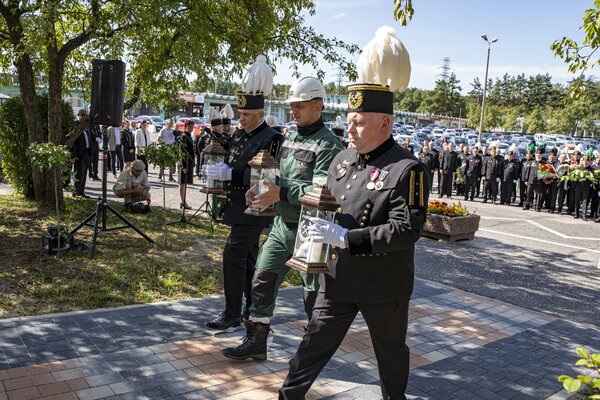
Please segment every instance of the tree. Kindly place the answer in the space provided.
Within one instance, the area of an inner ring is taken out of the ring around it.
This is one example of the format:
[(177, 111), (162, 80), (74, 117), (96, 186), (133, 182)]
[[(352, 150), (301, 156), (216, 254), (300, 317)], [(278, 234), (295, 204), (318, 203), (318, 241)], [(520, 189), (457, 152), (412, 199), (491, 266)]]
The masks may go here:
[(600, 45), (600, 0), (594, 0), (594, 8), (588, 9), (584, 12), (583, 23), (579, 30), (585, 31), (585, 37), (580, 45), (574, 40), (566, 36), (560, 40), (556, 40), (552, 43), (551, 48), (557, 57), (561, 58), (568, 66), (568, 70), (574, 73), (580, 71), (582, 72), (597, 65), (600, 65), (600, 60), (595, 53)]
[(510, 107), (503, 110), (503, 116), (504, 114), (503, 123), (503, 127), (504, 131), (509, 132), (521, 132), (521, 127), (518, 118), (520, 117), (520, 113), (516, 107)]
[(540, 108), (535, 108), (529, 115), (526, 120), (526, 127), (527, 133), (533, 134), (538, 133), (542, 133), (546, 132), (546, 128), (547, 128), (545, 116), (543, 110)]
[[(341, 57), (341, 53), (355, 54), (360, 49), (335, 38), (327, 38), (305, 25), (303, 13), (315, 14), (315, 4), (309, 0), (249, 0), (241, 2), (220, 1), (206, 2), (183, 0), (165, 0), (158, 2), (147, 0), (68, 0), (20, 2), (16, 0), (1, 0), (0, 5), (0, 67), (17, 75), (24, 106), (29, 143), (44, 142), (40, 113), (48, 113), (48, 141), (69, 146), (85, 128), (85, 121), (79, 124), (73, 134), (65, 138), (60, 129), (62, 117), (60, 103), (65, 89), (88, 88), (92, 58), (120, 58), (128, 63), (127, 108), (141, 100), (158, 104), (172, 104), (178, 90), (189, 87), (188, 76), (195, 74), (200, 84), (217, 81), (227, 81), (230, 76), (240, 76), (249, 63), (259, 54), (267, 54), (273, 63), (285, 58), (312, 66), (320, 78), (325, 75), (323, 67), (316, 64), (321, 55), (327, 62), (339, 65), (350, 79), (356, 78), (354, 68), (348, 57)], [(62, 189), (57, 200), (53, 194), (53, 173), (44, 174), (33, 168), (34, 197), (46, 205), (62, 202)], [(44, 76), (48, 85), (48, 109), (40, 110), (36, 103), (36, 75)]]
[(438, 115), (446, 115), (458, 117), (466, 109), (464, 101), (460, 93), (461, 87), (458, 85), (459, 81), (454, 73), (452, 73), (447, 80), (443, 79), (438, 80), (434, 89), (423, 101), (420, 108), (424, 108), (431, 113)]

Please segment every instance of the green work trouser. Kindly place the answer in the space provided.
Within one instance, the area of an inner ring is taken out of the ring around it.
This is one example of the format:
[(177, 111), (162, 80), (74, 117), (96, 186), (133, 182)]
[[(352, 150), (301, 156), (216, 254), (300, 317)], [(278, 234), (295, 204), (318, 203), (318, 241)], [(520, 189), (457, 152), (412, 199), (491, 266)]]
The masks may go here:
[[(288, 228), (279, 216), (275, 217), (273, 225), (267, 239), (263, 245), (257, 261), (256, 268), (252, 284), (252, 304), (250, 310), (251, 315), (255, 317), (272, 317), (278, 290), (281, 284), (284, 280), (290, 268), (285, 265), (286, 261), (292, 256), (296, 237), (296, 229), (292, 229)], [(318, 278), (318, 274), (309, 274), (301, 272), (302, 284), (306, 292), (317, 292), (319, 287)]]

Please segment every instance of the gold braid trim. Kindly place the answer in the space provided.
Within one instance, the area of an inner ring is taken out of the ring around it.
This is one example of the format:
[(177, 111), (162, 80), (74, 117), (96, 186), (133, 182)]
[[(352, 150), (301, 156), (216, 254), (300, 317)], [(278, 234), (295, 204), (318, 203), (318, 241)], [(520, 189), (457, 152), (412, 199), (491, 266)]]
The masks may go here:
[(409, 191), (409, 206), (414, 206), (415, 204), (415, 198), (414, 200), (415, 192), (415, 171), (410, 171)]
[(347, 90), (350, 91), (360, 91), (364, 90), (371, 91), (379, 91), (390, 92), (390, 88), (388, 86), (378, 85), (351, 85), (353, 86), (349, 86)]
[(420, 207), (424, 207), (424, 187), (423, 189), (424, 183), (424, 172), (422, 171), (420, 171), (419, 176), (419, 199)]

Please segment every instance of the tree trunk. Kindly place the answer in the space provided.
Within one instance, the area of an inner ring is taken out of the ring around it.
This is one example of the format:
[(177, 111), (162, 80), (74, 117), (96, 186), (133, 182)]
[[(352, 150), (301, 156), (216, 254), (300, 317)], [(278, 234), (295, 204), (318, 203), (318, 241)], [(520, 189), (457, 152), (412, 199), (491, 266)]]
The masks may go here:
[[(63, 144), (62, 121), (62, 81), (64, 73), (64, 63), (58, 53), (56, 47), (52, 45), (47, 45), (48, 57), (48, 81), (49, 85), (48, 94), (48, 141), (58, 145)], [(59, 172), (49, 171), (46, 175), (46, 183), (47, 191), (43, 203), (47, 206), (57, 207), (62, 209), (63, 205), (63, 189), (62, 174)], [(57, 187), (58, 191), (52, 190)], [(55, 193), (59, 194), (56, 197)]]

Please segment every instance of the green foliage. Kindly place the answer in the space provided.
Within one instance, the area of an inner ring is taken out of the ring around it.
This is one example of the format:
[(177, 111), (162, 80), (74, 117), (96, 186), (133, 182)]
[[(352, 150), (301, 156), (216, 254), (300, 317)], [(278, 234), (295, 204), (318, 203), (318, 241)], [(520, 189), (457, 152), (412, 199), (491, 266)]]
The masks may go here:
[(600, 65), (600, 60), (595, 54), (600, 44), (600, 0), (595, 0), (594, 5), (595, 8), (587, 9), (584, 13), (582, 26), (579, 29), (585, 32), (585, 37), (580, 45), (574, 40), (566, 36), (559, 40), (555, 40), (550, 47), (554, 52), (555, 56), (561, 58), (567, 65), (569, 71), (575, 73), (579, 71), (584, 71), (597, 65)]
[(547, 125), (546, 124), (546, 119), (543, 110), (538, 108), (533, 110), (526, 120), (526, 129), (527, 133), (535, 134), (536, 133), (545, 133)]
[[(589, 368), (591, 372), (587, 375), (578, 375), (576, 379), (566, 375), (562, 375), (558, 377), (558, 381), (563, 383), (563, 387), (570, 393), (574, 393), (577, 392), (587, 397), (588, 400), (600, 400), (600, 354), (590, 354), (584, 347), (578, 347), (576, 351), (580, 358), (574, 365)], [(588, 375), (596, 375), (594, 378)]]
[[(21, 97), (13, 97), (0, 106), (0, 150), (3, 155), (3, 171), (11, 185), (18, 193), (24, 194), (29, 198), (32, 194), (32, 171), (31, 164), (27, 162), (27, 150), (29, 146), (27, 128), (24, 115), (23, 105)], [(72, 109), (69, 103), (63, 102), (63, 122), (62, 127), (64, 136), (73, 129), (75, 123)], [(48, 101), (48, 97), (40, 94), (37, 98), (38, 104), (41, 110), (47, 109)], [(44, 138), (48, 136), (47, 113), (41, 113)]]
[(67, 171), (70, 167), (69, 161), (71, 156), (69, 151), (62, 145), (56, 145), (52, 143), (32, 143), (29, 147), (26, 152), (32, 163), (37, 166), (40, 170), (47, 171), (57, 167), (61, 172)]
[(402, 26), (406, 26), (412, 18), (414, 14), (414, 10), (412, 4), (412, 0), (394, 0), (394, 6), (395, 4), (394, 13), (394, 18), (399, 21)]
[(166, 144), (152, 143), (144, 148), (144, 154), (149, 163), (162, 168), (167, 168), (181, 161), (183, 153), (180, 142), (175, 142), (171, 144)]

